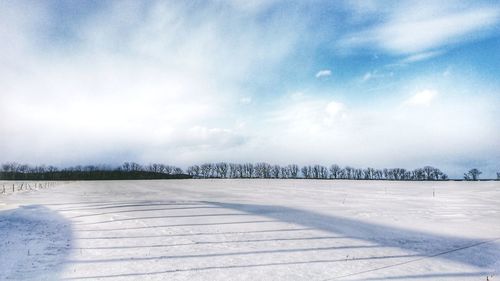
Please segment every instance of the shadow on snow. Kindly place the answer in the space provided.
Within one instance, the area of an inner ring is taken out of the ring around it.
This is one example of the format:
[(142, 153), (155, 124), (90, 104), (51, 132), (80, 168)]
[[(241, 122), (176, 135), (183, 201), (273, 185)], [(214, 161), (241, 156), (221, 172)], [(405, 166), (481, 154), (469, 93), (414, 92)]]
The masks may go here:
[(71, 248), (72, 232), (70, 222), (57, 213), (43, 206), (37, 205), (29, 205), (27, 206), (22, 206), (16, 209), (0, 212), (0, 259), (1, 263), (0, 280), (10, 280), (8, 279), (21, 280), (29, 279), (36, 280), (55, 280), (59, 274), (63, 267), (64, 263), (68, 256)]

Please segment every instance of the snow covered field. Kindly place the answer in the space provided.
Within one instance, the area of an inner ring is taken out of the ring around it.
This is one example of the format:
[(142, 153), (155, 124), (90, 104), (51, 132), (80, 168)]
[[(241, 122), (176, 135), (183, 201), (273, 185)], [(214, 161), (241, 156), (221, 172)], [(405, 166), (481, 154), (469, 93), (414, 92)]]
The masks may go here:
[(74, 182), (42, 190), (0, 196), (0, 280), (487, 280), (500, 280), (500, 219), (500, 182), (411, 182), (276, 180), (169, 180), (165, 181), (128, 181)]

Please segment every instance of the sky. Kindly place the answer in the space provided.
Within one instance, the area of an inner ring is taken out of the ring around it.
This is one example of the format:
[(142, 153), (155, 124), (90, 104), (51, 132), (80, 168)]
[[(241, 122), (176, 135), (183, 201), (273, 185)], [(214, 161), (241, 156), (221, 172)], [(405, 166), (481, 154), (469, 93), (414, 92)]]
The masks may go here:
[(63, 166), (82, 164), (118, 164), (128, 160), (143, 163), (157, 162), (182, 166), (210, 161), (288, 163), (329, 165), (334, 163), (359, 167), (401, 167), (411, 169), (431, 164), (457, 178), (473, 166), (483, 171), (483, 177), (494, 177), (500, 166), (500, 1), (315, 1), (245, 0), (223, 1), (0, 1), (0, 161)]

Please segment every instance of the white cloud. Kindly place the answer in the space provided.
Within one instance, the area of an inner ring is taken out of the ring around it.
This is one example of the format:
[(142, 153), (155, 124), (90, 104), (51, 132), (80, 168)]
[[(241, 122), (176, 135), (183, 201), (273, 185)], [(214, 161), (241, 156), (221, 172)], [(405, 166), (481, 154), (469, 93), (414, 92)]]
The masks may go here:
[(348, 0), (350, 1), (346, 1), (347, 6), (353, 10), (356, 14), (365, 15), (374, 13), (380, 8), (376, 0), (368, 0), (364, 1)]
[[(29, 14), (15, 4), (0, 4), (0, 41), (9, 43), (0, 45), (0, 135), (5, 136), (0, 143), (0, 162), (9, 161), (55, 164), (121, 161), (127, 160), (142, 161), (193, 161), (183, 155), (195, 156), (196, 150), (208, 147), (237, 146), (247, 141), (244, 133), (234, 131), (240, 120), (246, 118), (239, 107), (252, 100), (240, 86), (253, 73), (278, 65), (293, 49), (298, 37), (294, 30), (300, 29), (300, 24), (290, 18), (272, 17), (263, 25), (247, 21), (247, 11), (233, 10), (232, 5), (223, 5), (216, 9), (209, 5), (194, 12), (181, 3), (158, 3), (151, 7), (132, 2), (114, 3), (80, 22), (67, 31), (71, 36), (56, 34), (62, 38), (50, 38), (53, 15), (42, 9), (31, 9)], [(253, 7), (251, 13), (258, 13), (262, 8)], [(231, 63), (220, 63), (230, 58)]]
[(338, 101), (325, 98), (318, 98), (302, 93), (298, 97), (296, 93), (291, 95), (291, 99), (286, 99), (281, 102), (277, 109), (270, 112), (268, 119), (272, 126), (279, 124), (275, 133), (279, 131), (284, 132), (302, 132), (305, 134), (315, 135), (326, 127), (338, 124), (347, 116), (347, 109), (345, 105)]
[(345, 105), (343, 103), (335, 101), (330, 101), (326, 106), (326, 113), (331, 117), (339, 116), (345, 109)]
[(248, 104), (252, 103), (252, 98), (249, 96), (245, 96), (247, 97), (241, 97), (240, 99), (240, 103), (243, 104)]
[(368, 72), (364, 74), (362, 78), (363, 83), (364, 82), (367, 81), (371, 79), (373, 75), (372, 76), (372, 72)]
[(409, 98), (407, 106), (399, 106), (399, 98), (395, 97), (392, 101), (387, 99), (371, 102), (369, 106), (359, 105), (346, 105), (330, 98), (305, 94), (301, 100), (290, 100), (282, 103), (265, 121), (265, 126), (259, 125), (261, 143), (282, 163), (294, 161), (304, 164), (322, 163), (326, 164), (337, 163), (345, 165), (388, 167), (396, 166), (415, 167), (431, 164), (439, 167), (455, 169), (461, 165), (453, 161), (465, 159), (490, 159), (488, 155), (500, 153), (495, 143), (500, 140), (500, 134), (493, 119), (498, 110), (486, 99), (475, 97), (463, 98), (451, 94), (446, 97), (439, 96), (444, 101), (431, 106), (417, 107), (431, 103), (437, 97), (437, 90), (423, 90)]
[(448, 67), (443, 71), (442, 76), (447, 77), (451, 75), (452, 73), (452, 68), (450, 67)]
[(254, 0), (252, 1), (242, 0), (222, 1), (218, 0), (222, 3), (225, 4), (229, 4), (238, 10), (253, 14), (256, 13), (264, 11), (270, 7), (277, 4), (281, 0)]
[(366, 82), (370, 80), (375, 79), (387, 77), (392, 77), (394, 76), (394, 72), (384, 72), (380, 73), (379, 71), (375, 70), (367, 72), (360, 78), (361, 82)]
[[(53, 19), (41, 8), (24, 13), (26, 7), (0, 1), (0, 42), (0, 79), (0, 162), (17, 161), (60, 165), (97, 162), (115, 163), (127, 160), (147, 162), (156, 161), (182, 165), (205, 161), (262, 161), (305, 164), (311, 161), (366, 166), (412, 166), (426, 164), (441, 165), (445, 159), (497, 158), (499, 137), (497, 92), (484, 98), (481, 81), (469, 82), (473, 89), (466, 92), (462, 84), (443, 89), (431, 83), (420, 83), (404, 88), (408, 81), (401, 81), (403, 90), (393, 84), (369, 93), (346, 89), (328, 89), (318, 93), (305, 86), (305, 91), (292, 93), (280, 99), (280, 93), (253, 92), (246, 87), (257, 77), (269, 77), (284, 66), (303, 38), (302, 22), (290, 17), (268, 15), (265, 26), (251, 18), (256, 13), (265, 12), (270, 7), (266, 1), (246, 3), (224, 1), (214, 9), (187, 9), (182, 2), (159, 3), (155, 8), (140, 10), (133, 2), (117, 3), (68, 30), (70, 37), (49, 38), (45, 29)], [(366, 36), (351, 42), (353, 47), (375, 47), (413, 61), (429, 58), (453, 42), (462, 42), (497, 21), (491, 9), (451, 10), (447, 7), (431, 12), (425, 9), (392, 9), (386, 4), (379, 26), (354, 34)], [(370, 2), (368, 6), (361, 5), (359, 21), (379, 14), (378, 2)], [(393, 75), (383, 71), (372, 70), (359, 77), (362, 81)], [(332, 76), (331, 70), (323, 69), (316, 73), (317, 78)], [(436, 28), (436, 35), (422, 32), (419, 28)], [(416, 92), (423, 85), (430, 85), (428, 90)], [(460, 69), (455, 69), (451, 78), (458, 77)], [(405, 15), (406, 19), (397, 17), (396, 10)], [(407, 93), (416, 93), (402, 102)], [(439, 80), (446, 80), (439, 72)], [(418, 41), (411, 38), (413, 31)]]
[(221, 128), (211, 128), (199, 126), (194, 126), (188, 130), (184, 140), (183, 141), (183, 145), (187, 145), (196, 146), (206, 149), (226, 149), (243, 144), (245, 141), (245, 137), (231, 129)]
[(338, 122), (347, 117), (347, 112), (346, 107), (343, 103), (336, 101), (332, 101), (327, 104), (325, 109), (326, 113), (326, 117), (324, 119), (324, 123), (329, 126), (330, 126)]
[(428, 2), (416, 3), (401, 2), (390, 10), (376, 16), (383, 18), (381, 23), (367, 29), (345, 35), (340, 44), (344, 48), (378, 48), (391, 54), (402, 55), (423, 53), (447, 46), (478, 38), (493, 31), (488, 29), (498, 24), (500, 17), (500, 8), (493, 6), (469, 7), (461, 9), (452, 2), (446, 4), (442, 2), (436, 3)]
[(429, 106), (436, 97), (438, 93), (434, 90), (430, 89), (427, 89), (422, 91), (418, 92), (402, 103), (405, 105), (416, 106)]
[(441, 55), (444, 52), (440, 51), (431, 51), (427, 52), (417, 53), (409, 56), (401, 60), (400, 63), (405, 64), (417, 62), (427, 60), (434, 57)]
[(289, 97), (290, 99), (294, 101), (298, 101), (302, 100), (306, 98), (306, 95), (302, 92), (298, 91), (300, 92), (295, 92), (290, 94)]
[(332, 74), (331, 70), (327, 69), (323, 70), (321, 70), (316, 73), (315, 77), (318, 78), (331, 76)]

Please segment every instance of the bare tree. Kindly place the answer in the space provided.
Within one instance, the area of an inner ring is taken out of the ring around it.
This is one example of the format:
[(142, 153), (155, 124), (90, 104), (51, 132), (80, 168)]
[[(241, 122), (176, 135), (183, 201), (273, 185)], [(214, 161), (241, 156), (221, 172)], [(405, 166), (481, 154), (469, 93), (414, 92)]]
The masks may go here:
[(353, 174), (353, 178), (357, 180), (359, 180), (363, 178), (363, 173), (362, 169), (356, 168), (355, 170), (354, 168)]
[(292, 178), (297, 178), (298, 176), (299, 170), (299, 166), (295, 164), (291, 164), (287, 166), (287, 167), (289, 171), (291, 179)]
[(208, 163), (207, 163), (200, 165), (200, 169), (202, 177), (207, 178), (209, 178), (211, 173), (212, 168), (212, 164)]
[(240, 164), (230, 163), (229, 166), (229, 177), (232, 178), (240, 178), (241, 169), (241, 165)]
[[(133, 162), (125, 162), (121, 167), (122, 170), (125, 171), (129, 172), (134, 171), (139, 171), (143, 170), (142, 166), (140, 164)], [(76, 166), (75, 169), (80, 170), (82, 169), (78, 166)]]
[(2, 164), (2, 170), (5, 172), (10, 173), (14, 173), (18, 171), (19, 165), (19, 164), (15, 162), (10, 162), (12, 163), (8, 163)]
[(370, 180), (374, 179), (375, 169), (369, 167), (365, 169), (364, 168), (363, 173), (364, 179), (369, 180)]
[(422, 169), (425, 179), (428, 180), (437, 180), (439, 177), (439, 173), (440, 173), (439, 169), (437, 169), (431, 166), (426, 166)]
[(253, 164), (251, 163), (245, 163), (247, 164), (243, 164), (243, 172), (242, 170), (243, 177), (248, 178), (253, 178), (255, 175), (255, 169)]
[(310, 170), (311, 170), (310, 166), (304, 166), (301, 168), (301, 172), (304, 178), (308, 179), (312, 177), (311, 176)]
[(327, 179), (329, 176), (328, 168), (324, 166), (320, 165), (315, 165), (315, 169), (317, 170), (317, 178), (322, 179)]
[(346, 166), (344, 169), (344, 177), (347, 179), (353, 179), (354, 170), (355, 169), (349, 166)]
[(405, 169), (399, 168), (394, 168), (393, 170), (392, 168), (392, 173), (394, 181), (395, 180), (403, 180), (406, 178), (404, 178), (406, 171)]
[(187, 170), (188, 175), (195, 177), (199, 177), (201, 176), (201, 172), (199, 171), (201, 171), (200, 166), (196, 165), (195, 165), (188, 167)]
[(162, 172), (161, 169), (162, 168), (161, 164), (153, 163), (154, 164), (149, 164), (146, 168), (147, 171), (150, 172), (156, 173), (160, 173)]
[(280, 178), (281, 172), (281, 167), (278, 165), (273, 165), (271, 168), (271, 177), (274, 178)]
[(17, 169), (18, 172), (21, 173), (25, 173), (29, 172), (30, 168), (29, 165), (25, 164), (21, 164), (23, 165), (19, 165)]
[(335, 164), (334, 164), (329, 167), (330, 174), (330, 178), (337, 179), (339, 179), (341, 176), (341, 171), (342, 171), (341, 167)]
[(235, 173), (237, 178), (242, 178), (243, 176), (243, 165), (241, 164), (236, 164), (235, 169), (236, 170)]
[(53, 166), (48, 166), (47, 169), (48, 172), (53, 173), (58, 172), (59, 170), (57, 167)]
[(263, 178), (270, 178), (271, 176), (271, 165), (267, 163), (263, 162), (261, 163), (259, 163), (255, 164), (254, 168), (256, 177)]
[(319, 165), (314, 165), (312, 168), (312, 178), (318, 179), (320, 178), (320, 174), (321, 166)]
[[(188, 167), (187, 174), (193, 177), (216, 178), (253, 178), (257, 177), (264, 178), (297, 178), (299, 174), (308, 179), (353, 179), (358, 180), (362, 179), (408, 180), (448, 180), (448, 176), (440, 170), (431, 166), (409, 170), (403, 168), (379, 169), (369, 168), (363, 169), (347, 166), (343, 169), (334, 164), (327, 168), (320, 165), (311, 165), (300, 167), (294, 163), (286, 166), (273, 165), (263, 162), (255, 164), (250, 163), (242, 164), (220, 162), (218, 163), (207, 163)], [(185, 178), (186, 176), (181, 168), (157, 163), (152, 163), (146, 166), (133, 162), (126, 162), (118, 168), (102, 165), (73, 166), (62, 169), (52, 166), (31, 166), (12, 162), (1, 164), (0, 169), (0, 179), (22, 179), (35, 178), (34, 173), (40, 178), (52, 177), (59, 172), (59, 176), (74, 179), (81, 177), (86, 179), (97, 178), (106, 178), (110, 179), (123, 177), (132, 179), (161, 178)], [(466, 180), (478, 180), (481, 173), (478, 169), (472, 169), (463, 175)], [(150, 175), (155, 174), (165, 174), (174, 177), (167, 177), (163, 175)], [(496, 178), (500, 180), (500, 171)]]
[(226, 178), (227, 176), (228, 169), (229, 167), (227, 163), (223, 162), (218, 162), (220, 163), (215, 164), (215, 168), (217, 176), (218, 177), (222, 178)]
[(479, 179), (479, 175), (483, 173), (479, 170), (475, 168), (472, 169), (468, 171), (468, 172), (464, 174), (464, 179), (466, 180), (470, 180), (475, 181)]
[(281, 178), (286, 179), (286, 178), (290, 178), (291, 177), (290, 174), (289, 167), (287, 166), (283, 167), (281, 167), (281, 173), (280, 171)]

